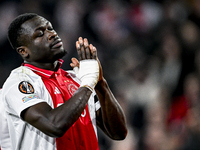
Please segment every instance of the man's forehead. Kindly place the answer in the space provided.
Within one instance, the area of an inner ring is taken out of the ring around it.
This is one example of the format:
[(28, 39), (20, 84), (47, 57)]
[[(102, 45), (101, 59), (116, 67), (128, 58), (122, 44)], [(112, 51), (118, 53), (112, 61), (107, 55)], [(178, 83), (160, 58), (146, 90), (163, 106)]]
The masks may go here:
[(44, 18), (40, 16), (37, 16), (27, 21), (22, 24), (22, 28), (30, 30), (34, 30), (33, 31), (37, 28), (43, 26), (45, 26), (49, 21)]

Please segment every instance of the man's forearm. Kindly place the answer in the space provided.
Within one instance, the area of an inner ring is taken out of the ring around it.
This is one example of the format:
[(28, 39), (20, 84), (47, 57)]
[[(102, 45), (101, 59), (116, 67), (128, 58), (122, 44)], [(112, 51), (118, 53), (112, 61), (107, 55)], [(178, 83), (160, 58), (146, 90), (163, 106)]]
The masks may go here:
[(44, 103), (40, 103), (33, 106), (27, 109), (23, 112), (22, 118), (27, 122), (34, 126), (46, 134), (53, 137), (61, 137), (77, 120), (80, 116), (82, 112), (83, 112), (92, 92), (87, 88), (85, 87), (80, 87), (71, 98), (62, 105), (54, 109), (51, 108), (48, 104)]
[(104, 79), (100, 81), (99, 81), (95, 88), (95, 90), (99, 99), (101, 105), (102, 119), (103, 122), (102, 122), (106, 130), (110, 136), (112, 138), (117, 140), (124, 139), (126, 136), (127, 132), (125, 116), (123, 111), (121, 107), (112, 93), (105, 79)]

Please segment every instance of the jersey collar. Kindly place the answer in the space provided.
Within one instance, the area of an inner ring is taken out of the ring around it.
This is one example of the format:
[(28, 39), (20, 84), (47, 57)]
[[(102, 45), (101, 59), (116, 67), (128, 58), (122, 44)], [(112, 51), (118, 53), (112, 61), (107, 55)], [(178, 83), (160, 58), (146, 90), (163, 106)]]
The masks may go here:
[(61, 59), (58, 60), (59, 65), (59, 69), (57, 71), (53, 71), (39, 68), (25, 62), (21, 65), (24, 66), (25, 66), (30, 69), (37, 74), (46, 78), (50, 78), (51, 77), (56, 73), (60, 73), (61, 71), (61, 66), (64, 61)]

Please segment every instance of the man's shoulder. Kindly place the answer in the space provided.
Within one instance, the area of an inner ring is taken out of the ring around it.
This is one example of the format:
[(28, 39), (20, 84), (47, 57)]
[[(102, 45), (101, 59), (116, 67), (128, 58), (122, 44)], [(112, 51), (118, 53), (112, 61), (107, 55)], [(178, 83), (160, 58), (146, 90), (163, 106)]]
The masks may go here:
[(9, 83), (13, 84), (17, 82), (24, 81), (30, 81), (30, 80), (34, 82), (35, 81), (41, 77), (39, 76), (33, 72), (33, 71), (28, 68), (24, 66), (19, 66), (21, 67), (16, 68), (13, 70), (11, 72), (9, 76), (6, 80), (4, 84), (4, 85)]
[(19, 76), (17, 77), (24, 76), (28, 76), (39, 77), (39, 75), (35, 74), (32, 70), (25, 66), (21, 66), (17, 68), (13, 70), (12, 69), (10, 76)]

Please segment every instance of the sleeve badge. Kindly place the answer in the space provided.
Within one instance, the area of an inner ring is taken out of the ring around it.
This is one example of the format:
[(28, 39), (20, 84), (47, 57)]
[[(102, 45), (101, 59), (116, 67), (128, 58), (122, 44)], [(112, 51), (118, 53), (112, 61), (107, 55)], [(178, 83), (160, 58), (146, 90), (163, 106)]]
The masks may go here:
[(20, 92), (26, 94), (30, 94), (34, 93), (34, 89), (32, 85), (31, 83), (30, 85), (30, 83), (26, 81), (21, 81), (23, 82), (20, 82), (18, 87)]

